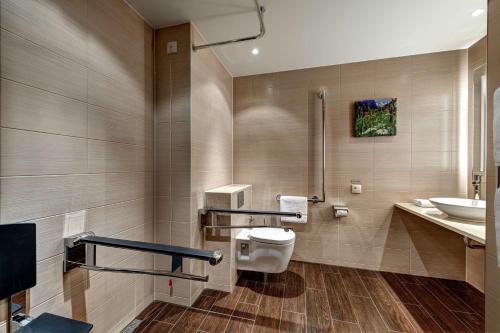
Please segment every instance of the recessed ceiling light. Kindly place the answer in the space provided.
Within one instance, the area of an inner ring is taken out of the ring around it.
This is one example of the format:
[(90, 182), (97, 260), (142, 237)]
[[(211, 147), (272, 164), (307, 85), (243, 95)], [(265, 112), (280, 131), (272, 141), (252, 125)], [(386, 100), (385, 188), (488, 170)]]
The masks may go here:
[(259, 54), (259, 50), (257, 48), (253, 48), (252, 53), (254, 55), (255, 55)]
[(473, 11), (471, 15), (474, 17), (476, 17), (481, 15), (485, 12), (484, 11), (483, 9), (477, 9)]

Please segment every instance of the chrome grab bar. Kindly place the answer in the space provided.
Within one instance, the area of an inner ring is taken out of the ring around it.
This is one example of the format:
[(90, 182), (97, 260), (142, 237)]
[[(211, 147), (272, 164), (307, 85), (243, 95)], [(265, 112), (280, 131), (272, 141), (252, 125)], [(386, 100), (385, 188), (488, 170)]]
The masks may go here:
[[(219, 250), (213, 251), (195, 249), (183, 247), (153, 243), (135, 241), (95, 236), (93, 232), (84, 232), (64, 239), (65, 248), (63, 270), (65, 272), (77, 267), (89, 270), (106, 272), (129, 273), (160, 276), (166, 276), (178, 278), (205, 282), (208, 281), (208, 276), (201, 276), (184, 273), (182, 273), (182, 266), (183, 258), (187, 258), (207, 261), (212, 265), (216, 265), (222, 261), (223, 256), (223, 252)], [(171, 271), (128, 268), (104, 267), (96, 265), (96, 246), (103, 246), (172, 256)]]
[[(231, 226), (223, 225), (219, 226), (215, 225), (210, 225), (208, 219), (208, 214), (217, 215), (246, 215), (269, 216), (283, 216), (294, 217), (299, 219), (303, 217), (301, 212), (291, 212), (269, 211), (252, 210), (242, 209), (234, 209), (212, 208), (205, 208), (203, 209), (199, 209), (199, 216), (201, 225), (200, 229), (206, 228), (207, 229), (226, 229), (249, 228), (267, 228), (272, 227), (265, 225), (245, 225)], [(294, 230), (290, 227), (276, 226), (277, 227), (272, 226), (274, 228), (278, 228), (285, 229), (285, 231)]]
[(258, 16), (260, 26), (260, 30), (259, 34), (247, 37), (239, 38), (218, 42), (209, 43), (200, 45), (192, 45), (193, 52), (202, 49), (229, 44), (254, 40), (258, 39), (263, 37), (266, 31), (263, 18), (263, 13), (265, 12), (265, 8), (262, 6), (260, 6), (257, 0), (254, 0), (255, 5)]
[(293, 230), (293, 228), (292, 227), (284, 226), (279, 226), (259, 225), (252, 225), (248, 224), (248, 225), (228, 226), (213, 226), (207, 225), (203, 226), (204, 228), (211, 229), (241, 229), (266, 228), (272, 228), (283, 229), (286, 231)]

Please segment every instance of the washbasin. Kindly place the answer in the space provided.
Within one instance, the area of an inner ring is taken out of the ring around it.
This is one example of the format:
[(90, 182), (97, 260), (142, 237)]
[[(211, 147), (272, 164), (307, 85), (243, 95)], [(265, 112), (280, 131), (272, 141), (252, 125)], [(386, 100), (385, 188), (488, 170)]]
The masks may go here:
[(485, 221), (486, 206), (486, 202), (483, 200), (478, 200), (458, 198), (432, 198), (428, 200), (436, 207), (436, 208), (450, 216), (462, 219), (480, 221)]

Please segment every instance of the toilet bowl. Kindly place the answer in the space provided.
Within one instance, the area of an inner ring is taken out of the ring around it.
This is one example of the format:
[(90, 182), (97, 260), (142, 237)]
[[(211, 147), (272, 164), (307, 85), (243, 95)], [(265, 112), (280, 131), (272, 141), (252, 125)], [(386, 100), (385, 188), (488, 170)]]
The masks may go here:
[(270, 228), (243, 229), (236, 237), (236, 265), (238, 270), (245, 270), (269, 273), (280, 273), (286, 270), (294, 249), (295, 233), (291, 230), (286, 231), (285, 229), (268, 227)]

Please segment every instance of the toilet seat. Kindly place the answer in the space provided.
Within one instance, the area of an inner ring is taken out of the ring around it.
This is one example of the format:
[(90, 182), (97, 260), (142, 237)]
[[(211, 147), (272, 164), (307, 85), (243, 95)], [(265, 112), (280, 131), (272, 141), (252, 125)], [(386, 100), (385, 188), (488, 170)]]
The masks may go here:
[(286, 231), (280, 228), (256, 228), (251, 230), (250, 229), (249, 237), (251, 240), (262, 243), (281, 245), (284, 245), (293, 243), (295, 239), (295, 233), (291, 230)]

